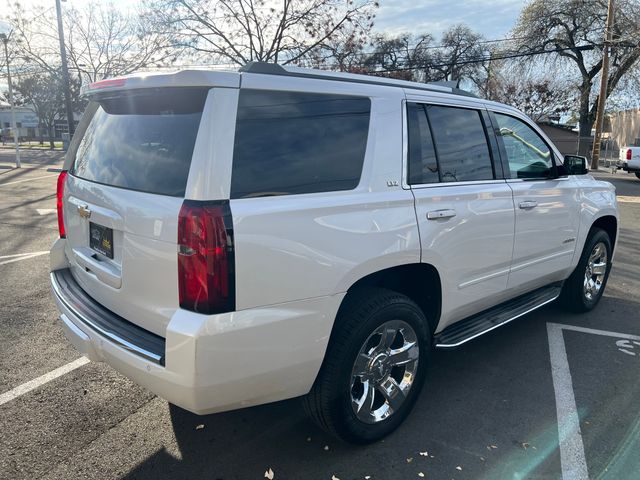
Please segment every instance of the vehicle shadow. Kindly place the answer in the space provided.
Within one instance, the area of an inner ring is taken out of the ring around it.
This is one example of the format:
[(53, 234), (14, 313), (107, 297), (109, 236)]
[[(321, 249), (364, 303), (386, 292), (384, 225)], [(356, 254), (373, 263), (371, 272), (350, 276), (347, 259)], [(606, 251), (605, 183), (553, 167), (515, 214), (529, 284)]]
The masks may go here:
[[(546, 322), (564, 323), (636, 333), (628, 328), (629, 312), (638, 310), (638, 302), (605, 297), (598, 309), (586, 315), (567, 314), (554, 303), (453, 351), (434, 350), (426, 384), (411, 415), (399, 429), (381, 442), (366, 446), (348, 445), (324, 433), (306, 417), (299, 398), (221, 414), (198, 416), (174, 406), (170, 406), (170, 416), (180, 457), (164, 449), (158, 450), (126, 474), (125, 479), (262, 479), (269, 468), (273, 469), (276, 479), (331, 479), (333, 475), (343, 480), (355, 478), (390, 479), (416, 478), (421, 471), (429, 478), (462, 478), (456, 467), (463, 468), (464, 478), (490, 479), (497, 478), (557, 478), (561, 472), (555, 399), (549, 357)], [(602, 323), (603, 315), (614, 311), (621, 321)]]

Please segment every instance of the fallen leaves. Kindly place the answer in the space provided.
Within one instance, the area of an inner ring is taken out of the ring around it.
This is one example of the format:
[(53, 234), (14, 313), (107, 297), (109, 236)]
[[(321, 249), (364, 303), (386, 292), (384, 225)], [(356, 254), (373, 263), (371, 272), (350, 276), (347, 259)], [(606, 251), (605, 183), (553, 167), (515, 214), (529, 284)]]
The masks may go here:
[(410, 458), (406, 458), (406, 462), (409, 463), (411, 463), (413, 461), (413, 457), (408, 457)]
[(332, 474), (331, 480), (340, 480), (337, 476), (333, 475)]
[(272, 469), (270, 468), (266, 471), (265, 472), (264, 477), (268, 479), (269, 480), (273, 480), (275, 476), (275, 475)]
[(428, 452), (426, 451), (422, 452), (420, 452), (418, 453), (422, 456), (428, 456)]
[(419, 477), (424, 478), (425, 476), (426, 475), (422, 472), (419, 472), (418, 475)]
[(198, 424), (200, 425), (196, 425), (195, 430), (201, 430), (205, 428), (205, 425), (203, 424)]
[(460, 466), (456, 466), (456, 470), (461, 471), (462, 471), (462, 467)]

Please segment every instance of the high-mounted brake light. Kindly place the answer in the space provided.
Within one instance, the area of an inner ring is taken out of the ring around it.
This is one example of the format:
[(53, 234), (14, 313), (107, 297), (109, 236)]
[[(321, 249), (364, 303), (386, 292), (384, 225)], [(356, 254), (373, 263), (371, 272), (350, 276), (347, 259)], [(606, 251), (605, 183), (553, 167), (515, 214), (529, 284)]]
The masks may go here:
[(126, 78), (115, 78), (103, 80), (89, 84), (89, 90), (93, 90), (112, 87), (119, 87), (124, 86), (126, 82)]
[(57, 215), (59, 232), (60, 238), (66, 238), (66, 234), (64, 222), (63, 211), (63, 199), (65, 184), (67, 176), (67, 171), (62, 171), (59, 175), (57, 180), (56, 199)]
[(221, 313), (235, 310), (235, 283), (233, 234), (231, 213), (228, 202), (201, 202), (185, 200), (181, 208), (178, 221), (178, 276), (179, 302), (181, 308), (205, 314)]
[(628, 160), (628, 161), (632, 159), (632, 149), (630, 148), (629, 147), (626, 151), (626, 160)]

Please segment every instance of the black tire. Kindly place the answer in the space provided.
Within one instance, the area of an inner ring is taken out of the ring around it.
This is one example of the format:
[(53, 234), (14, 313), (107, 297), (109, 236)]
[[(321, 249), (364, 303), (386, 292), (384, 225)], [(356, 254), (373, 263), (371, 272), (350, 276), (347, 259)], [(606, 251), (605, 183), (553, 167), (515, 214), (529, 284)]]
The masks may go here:
[(635, 174), (638, 179), (640, 179), (640, 172), (636, 172)]
[[(611, 268), (612, 243), (608, 235), (604, 230), (598, 228), (591, 228), (579, 261), (573, 273), (564, 283), (560, 298), (560, 304), (567, 310), (577, 313), (582, 313), (592, 310), (598, 303), (604, 292)], [(606, 270), (601, 287), (597, 293), (590, 298), (586, 295), (584, 286), (586, 270), (589, 258), (595, 247), (600, 243), (604, 244), (607, 253)]]
[[(305, 409), (312, 419), (324, 430), (350, 443), (363, 444), (374, 442), (386, 436), (398, 427), (410, 412), (419, 394), (424, 381), (432, 345), (430, 328), (423, 312), (418, 305), (406, 296), (389, 290), (377, 288), (369, 288), (350, 293), (339, 311), (322, 367), (311, 391), (303, 400)], [(402, 403), (392, 414), (376, 423), (366, 423), (358, 418), (352, 407), (353, 378), (352, 371), (356, 357), (375, 331), (385, 323), (398, 320), (404, 322), (412, 328), (416, 336), (419, 354), (413, 375), (413, 382)]]

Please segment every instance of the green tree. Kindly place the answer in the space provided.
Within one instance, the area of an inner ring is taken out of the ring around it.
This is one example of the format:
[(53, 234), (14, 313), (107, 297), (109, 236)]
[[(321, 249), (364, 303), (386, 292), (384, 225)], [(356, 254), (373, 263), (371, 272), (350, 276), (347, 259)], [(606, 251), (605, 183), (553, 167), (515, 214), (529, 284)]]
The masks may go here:
[(44, 128), (47, 132), (50, 148), (54, 148), (54, 121), (64, 117), (64, 99), (61, 81), (61, 75), (58, 73), (46, 73), (48, 74), (22, 76), (15, 85), (17, 103), (32, 108), (38, 117), (42, 144), (42, 129)]

